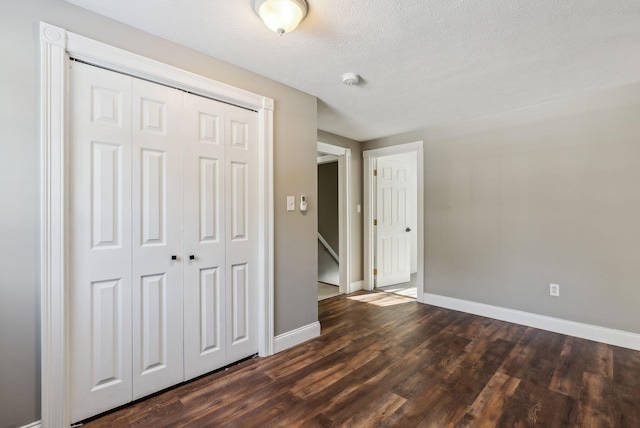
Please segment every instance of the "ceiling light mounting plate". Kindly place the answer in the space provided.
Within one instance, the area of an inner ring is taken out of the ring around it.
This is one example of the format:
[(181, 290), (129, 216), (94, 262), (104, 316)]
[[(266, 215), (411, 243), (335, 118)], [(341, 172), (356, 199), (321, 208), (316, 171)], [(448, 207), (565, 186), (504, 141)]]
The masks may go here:
[(360, 81), (360, 77), (358, 74), (354, 73), (346, 73), (342, 75), (342, 82), (347, 85), (352, 86), (357, 85)]
[(305, 0), (254, 0), (254, 9), (267, 27), (273, 31), (281, 35), (293, 31), (305, 17), (308, 11), (308, 7)]

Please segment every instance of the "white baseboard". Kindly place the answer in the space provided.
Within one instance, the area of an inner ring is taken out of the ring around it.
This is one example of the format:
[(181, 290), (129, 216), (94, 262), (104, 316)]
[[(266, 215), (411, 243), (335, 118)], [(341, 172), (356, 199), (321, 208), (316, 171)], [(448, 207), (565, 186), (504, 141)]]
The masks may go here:
[(514, 323), (549, 331), (636, 350), (640, 350), (640, 334), (577, 322), (516, 310), (439, 295), (424, 293), (424, 303), (432, 305)]
[(41, 421), (37, 421), (23, 426), (20, 428), (41, 428), (42, 426)]
[(320, 322), (316, 322), (279, 335), (275, 337), (274, 342), (275, 353), (280, 352), (309, 340), (320, 336)]
[(363, 289), (364, 287), (364, 281), (361, 280), (356, 282), (351, 283), (350, 288), (350, 292), (355, 292)]

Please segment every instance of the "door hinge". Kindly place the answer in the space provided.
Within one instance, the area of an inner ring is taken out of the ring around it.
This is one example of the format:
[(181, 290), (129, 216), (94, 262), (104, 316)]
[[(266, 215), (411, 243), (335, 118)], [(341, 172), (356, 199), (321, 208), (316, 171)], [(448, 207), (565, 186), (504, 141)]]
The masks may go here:
[(373, 221), (373, 225), (376, 226), (377, 226), (377, 219), (374, 219)]
[(374, 276), (378, 274), (377, 269), (373, 269), (373, 274)]
[(374, 169), (373, 172), (373, 176), (377, 176), (377, 169)]

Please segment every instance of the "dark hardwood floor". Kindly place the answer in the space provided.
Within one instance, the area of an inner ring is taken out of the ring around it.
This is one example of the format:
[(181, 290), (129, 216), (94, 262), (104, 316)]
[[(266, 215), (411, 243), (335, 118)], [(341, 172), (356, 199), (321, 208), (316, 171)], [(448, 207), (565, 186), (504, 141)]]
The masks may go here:
[(255, 358), (155, 396), (87, 423), (85, 427), (214, 427), (227, 426), (250, 427), (266, 426), (281, 427), (347, 426), (364, 427), (567, 427), (640, 427), (640, 352), (625, 349), (426, 305), (390, 294), (361, 292), (354, 295), (336, 297), (319, 302), (319, 316), (322, 327), (321, 337), (268, 358)]

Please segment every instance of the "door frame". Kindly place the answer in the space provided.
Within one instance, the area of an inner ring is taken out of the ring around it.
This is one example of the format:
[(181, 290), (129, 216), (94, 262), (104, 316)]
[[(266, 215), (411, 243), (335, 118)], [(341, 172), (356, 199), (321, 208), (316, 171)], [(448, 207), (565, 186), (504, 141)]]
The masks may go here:
[(404, 153), (415, 153), (417, 164), (417, 228), (416, 232), (417, 240), (417, 273), (416, 277), (417, 289), (417, 302), (425, 303), (424, 293), (424, 201), (423, 140), (409, 143), (363, 151), (363, 161), (364, 227), (364, 286), (364, 290), (374, 290), (374, 277), (373, 273), (375, 248), (374, 235), (374, 214), (372, 204), (376, 197), (372, 180), (375, 160), (380, 157)]
[(318, 141), (317, 144), (317, 151), (323, 153), (336, 156), (338, 157), (338, 209), (339, 231), (339, 248), (338, 252), (339, 266), (339, 292), (346, 294), (354, 291), (351, 283), (350, 255), (351, 247), (351, 226), (350, 213), (348, 208), (351, 204), (350, 178), (351, 170), (351, 150), (347, 148), (342, 147)]
[(66, 256), (66, 208), (67, 204), (69, 120), (68, 116), (69, 60), (73, 58), (87, 63), (253, 110), (258, 113), (258, 205), (259, 209), (258, 232), (258, 282), (259, 356), (268, 356), (274, 354), (274, 303), (273, 232), (274, 228), (273, 183), (273, 99), (252, 93), (67, 31), (63, 29), (40, 21), (41, 171), (41, 295), (41, 418), (43, 427), (70, 426), (70, 409), (68, 395), (68, 302), (66, 272), (69, 261)]

